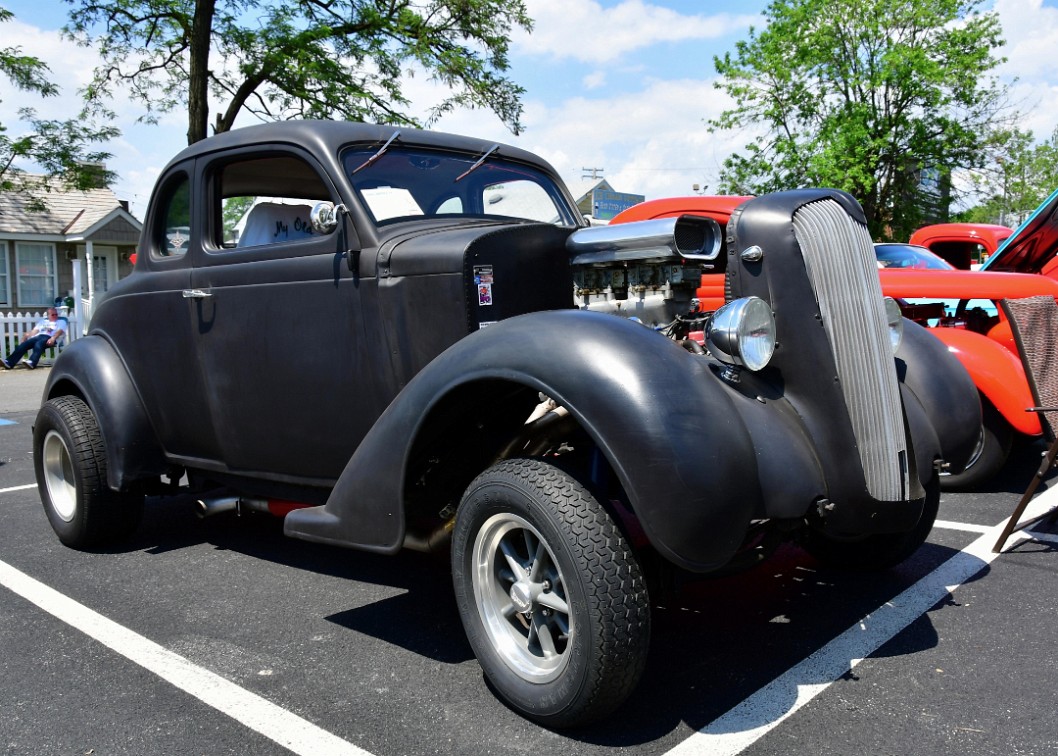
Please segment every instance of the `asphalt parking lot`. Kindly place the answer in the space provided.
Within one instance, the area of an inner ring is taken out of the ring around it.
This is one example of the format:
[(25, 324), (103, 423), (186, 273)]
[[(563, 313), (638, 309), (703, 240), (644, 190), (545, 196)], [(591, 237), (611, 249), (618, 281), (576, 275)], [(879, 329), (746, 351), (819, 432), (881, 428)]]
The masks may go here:
[(1039, 446), (1021, 447), (1005, 474), (984, 493), (943, 495), (938, 526), (920, 552), (894, 570), (869, 576), (827, 572), (793, 545), (751, 572), (696, 584), (673, 596), (656, 597), (650, 660), (642, 684), (613, 718), (587, 729), (554, 733), (515, 716), (490, 693), (459, 625), (446, 561), (412, 553), (389, 558), (284, 539), (278, 522), (262, 516), (196, 518), (188, 501), (151, 499), (142, 528), (124, 549), (107, 553), (76, 552), (59, 545), (44, 516), (33, 481), (30, 431), (46, 370), (0, 372), (0, 690), (0, 745), (8, 754), (505, 754), (509, 753), (748, 754), (1058, 754), (1058, 621), (1058, 528), (1044, 526), (997, 557), (989, 552), (997, 531), (1037, 466)]

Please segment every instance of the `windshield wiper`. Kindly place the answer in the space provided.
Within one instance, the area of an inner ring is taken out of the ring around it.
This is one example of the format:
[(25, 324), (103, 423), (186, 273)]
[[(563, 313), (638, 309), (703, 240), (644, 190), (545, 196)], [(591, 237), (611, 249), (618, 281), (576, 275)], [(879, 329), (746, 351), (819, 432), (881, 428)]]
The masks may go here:
[(371, 165), (379, 159), (387, 150), (392, 142), (394, 142), (399, 136), (401, 132), (397, 129), (392, 135), (381, 147), (378, 151), (371, 156), (363, 163), (351, 172), (350, 175), (354, 175), (363, 169)]
[(455, 179), (453, 183), (457, 183), (471, 173), (481, 166), (486, 159), (500, 148), (500, 144), (493, 144), (474, 164)]

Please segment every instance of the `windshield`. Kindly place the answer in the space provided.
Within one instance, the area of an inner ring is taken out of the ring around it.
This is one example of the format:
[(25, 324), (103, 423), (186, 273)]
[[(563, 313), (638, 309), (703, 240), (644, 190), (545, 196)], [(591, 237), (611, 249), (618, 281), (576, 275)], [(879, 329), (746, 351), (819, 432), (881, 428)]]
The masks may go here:
[(875, 244), (875, 251), (879, 267), (890, 269), (919, 269), (942, 270), (954, 270), (955, 268), (944, 260), (923, 247), (907, 244), (896, 243), (892, 244)]
[(404, 147), (395, 142), (380, 154), (377, 146), (352, 149), (343, 154), (343, 166), (353, 186), (377, 223), (382, 224), (420, 217), (512, 218), (570, 226), (575, 226), (575, 211), (549, 176), (531, 166), (507, 161), (500, 156), (501, 148), (484, 156)]

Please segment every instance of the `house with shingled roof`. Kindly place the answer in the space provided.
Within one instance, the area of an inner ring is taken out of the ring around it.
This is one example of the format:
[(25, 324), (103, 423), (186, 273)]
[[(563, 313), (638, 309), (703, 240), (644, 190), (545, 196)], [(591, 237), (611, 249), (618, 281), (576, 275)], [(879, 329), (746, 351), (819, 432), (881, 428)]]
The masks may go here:
[(58, 297), (71, 297), (76, 305), (71, 310), (80, 323), (96, 297), (133, 270), (128, 258), (136, 249), (142, 225), (109, 188), (64, 191), (60, 190), (45, 191), (32, 176), (22, 176), (30, 189), (23, 191), (0, 192), (0, 314), (31, 311), (40, 312)]

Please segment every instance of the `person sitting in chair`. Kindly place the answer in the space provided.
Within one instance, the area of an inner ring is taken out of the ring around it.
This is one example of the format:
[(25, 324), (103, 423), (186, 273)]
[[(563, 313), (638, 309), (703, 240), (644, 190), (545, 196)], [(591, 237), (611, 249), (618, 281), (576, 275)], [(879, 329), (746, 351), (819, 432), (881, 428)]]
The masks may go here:
[(40, 320), (33, 329), (25, 334), (23, 339), (7, 358), (0, 361), (4, 368), (11, 369), (19, 362), (26, 353), (31, 352), (27, 362), (27, 368), (35, 369), (44, 350), (61, 344), (63, 338), (69, 327), (68, 319), (59, 316), (55, 307), (50, 307), (47, 312), (47, 317)]

